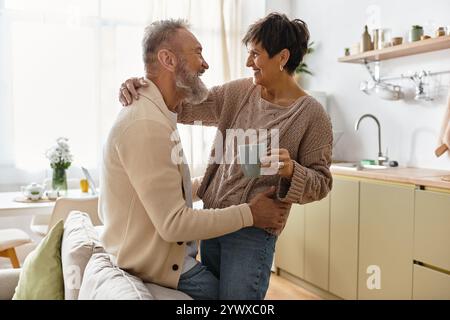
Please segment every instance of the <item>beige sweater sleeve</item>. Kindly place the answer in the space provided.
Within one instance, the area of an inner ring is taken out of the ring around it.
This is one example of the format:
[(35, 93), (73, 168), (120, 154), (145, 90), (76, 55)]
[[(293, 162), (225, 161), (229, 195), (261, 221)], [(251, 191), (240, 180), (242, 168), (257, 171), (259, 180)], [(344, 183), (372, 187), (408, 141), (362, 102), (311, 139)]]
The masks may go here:
[(225, 84), (213, 87), (209, 91), (209, 95), (205, 102), (197, 105), (183, 104), (178, 108), (178, 122), (185, 124), (194, 124), (194, 121), (202, 121), (202, 125), (213, 126), (217, 126), (220, 120), (221, 116), (236, 112), (236, 107), (240, 105), (243, 101), (250, 88), (254, 85), (251, 78), (245, 78), (243, 79), (239, 79), (225, 83)]
[(211, 126), (217, 126), (219, 121), (222, 110), (223, 102), (223, 86), (216, 86), (209, 90), (208, 98), (201, 104), (195, 105), (184, 103), (177, 109), (178, 113), (177, 122), (185, 124), (194, 124), (195, 121), (201, 121), (202, 125)]
[(308, 128), (301, 142), (297, 155), (290, 155), (294, 162), (294, 171), (291, 179), (280, 178), (278, 192), (278, 199), (285, 202), (303, 204), (323, 199), (328, 194), (332, 187), (332, 177), (330, 169), (332, 154), (332, 138), (333, 140), (331, 121), (320, 105), (315, 107), (317, 111), (313, 112), (311, 118), (308, 122)]
[(116, 142), (117, 152), (132, 185), (156, 229), (163, 239), (170, 242), (200, 240), (216, 237), (253, 225), (252, 215), (248, 203), (223, 209), (197, 210), (186, 207), (182, 192), (182, 177), (178, 169), (178, 165), (173, 162), (171, 157), (175, 144), (170, 139), (172, 129), (168, 125), (152, 120), (135, 120), (121, 135)]
[(197, 192), (202, 182), (203, 178), (203, 176), (199, 176), (201, 177), (195, 177), (191, 179), (192, 187), (192, 198), (194, 202), (197, 201), (202, 200), (198, 197)]
[(331, 161), (331, 147), (327, 146), (322, 146), (322, 147), (303, 157), (303, 165), (294, 160), (294, 172), (291, 180), (286, 179), (284, 178), (280, 180), (278, 196), (279, 200), (290, 203), (296, 203), (303, 204), (323, 199), (329, 192), (332, 186), (332, 177), (329, 168), (329, 164)]

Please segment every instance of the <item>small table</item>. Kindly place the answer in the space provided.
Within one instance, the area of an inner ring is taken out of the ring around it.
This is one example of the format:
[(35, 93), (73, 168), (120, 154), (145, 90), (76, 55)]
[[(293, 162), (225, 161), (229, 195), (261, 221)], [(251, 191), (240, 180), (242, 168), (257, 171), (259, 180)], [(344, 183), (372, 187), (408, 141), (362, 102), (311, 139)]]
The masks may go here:
[[(51, 214), (56, 201), (46, 202), (32, 202), (28, 203), (22, 202), (17, 202), (13, 200), (22, 196), (22, 192), (0, 192), (0, 217), (28, 216), (39, 215), (46, 215)], [(87, 193), (83, 193), (79, 190), (75, 189), (73, 190), (68, 190), (66, 197), (76, 198), (81, 197), (85, 198), (94, 197), (98, 197)]]

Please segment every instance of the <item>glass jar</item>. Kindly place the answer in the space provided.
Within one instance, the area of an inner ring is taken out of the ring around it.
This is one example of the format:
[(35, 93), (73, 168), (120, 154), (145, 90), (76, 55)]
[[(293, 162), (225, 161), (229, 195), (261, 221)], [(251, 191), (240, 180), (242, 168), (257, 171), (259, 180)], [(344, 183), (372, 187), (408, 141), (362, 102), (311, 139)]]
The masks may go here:
[(418, 41), (420, 40), (422, 35), (424, 34), (423, 27), (418, 25), (413, 25), (410, 31), (410, 37), (409, 37), (410, 42)]
[(83, 193), (87, 193), (89, 190), (89, 184), (87, 179), (82, 179), (80, 180), (80, 184), (81, 192)]
[(445, 27), (439, 27), (436, 31), (436, 37), (444, 36), (446, 35), (446, 31)]

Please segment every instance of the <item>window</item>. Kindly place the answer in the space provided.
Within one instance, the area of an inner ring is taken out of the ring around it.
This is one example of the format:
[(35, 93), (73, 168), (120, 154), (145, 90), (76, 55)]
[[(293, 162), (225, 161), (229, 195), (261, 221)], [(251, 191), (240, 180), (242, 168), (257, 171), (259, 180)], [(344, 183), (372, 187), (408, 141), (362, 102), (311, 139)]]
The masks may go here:
[[(0, 0), (0, 186), (24, 184), (34, 180), (40, 182), (51, 174), (45, 152), (59, 136), (67, 137), (75, 160), (68, 175), (81, 176), (80, 166), (89, 167), (95, 175), (101, 159), (103, 143), (120, 107), (117, 97), (119, 85), (125, 78), (144, 75), (141, 54), (141, 41), (144, 27), (151, 21), (171, 17), (190, 19), (192, 29), (204, 47), (204, 55), (210, 66), (203, 79), (209, 87), (242, 76), (245, 62), (240, 41), (242, 34), (239, 0), (23, 0)], [(205, 167), (215, 129), (186, 126), (180, 126), (180, 135), (194, 175), (201, 174)]]

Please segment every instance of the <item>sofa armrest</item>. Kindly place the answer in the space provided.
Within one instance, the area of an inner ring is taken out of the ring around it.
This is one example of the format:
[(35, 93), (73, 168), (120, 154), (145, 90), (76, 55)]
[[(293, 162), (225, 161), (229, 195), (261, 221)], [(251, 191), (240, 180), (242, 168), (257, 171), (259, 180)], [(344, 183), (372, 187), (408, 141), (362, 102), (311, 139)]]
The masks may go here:
[(21, 270), (22, 269), (0, 269), (0, 300), (11, 300), (15, 292), (15, 289), (18, 283)]

